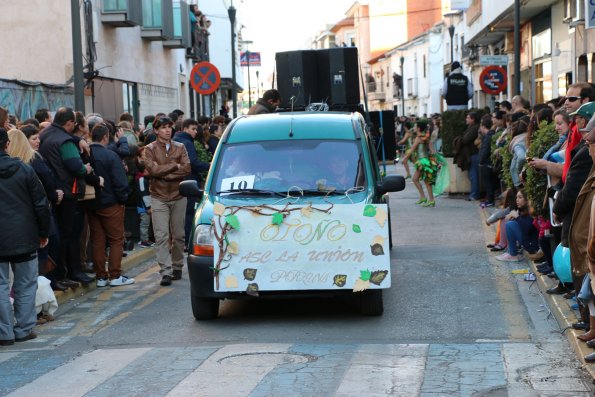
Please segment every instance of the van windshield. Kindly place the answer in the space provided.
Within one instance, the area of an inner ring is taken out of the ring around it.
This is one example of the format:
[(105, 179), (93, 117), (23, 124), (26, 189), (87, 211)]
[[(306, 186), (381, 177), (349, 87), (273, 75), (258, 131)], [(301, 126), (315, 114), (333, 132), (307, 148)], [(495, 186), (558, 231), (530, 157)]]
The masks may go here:
[(366, 187), (366, 178), (363, 158), (355, 141), (323, 140), (284, 140), (282, 141), (265, 141), (235, 144), (230, 144), (223, 147), (220, 154), (212, 187), (212, 193), (254, 189), (285, 193), (290, 189), (325, 193), (330, 192), (344, 192), (353, 188), (360, 190)]

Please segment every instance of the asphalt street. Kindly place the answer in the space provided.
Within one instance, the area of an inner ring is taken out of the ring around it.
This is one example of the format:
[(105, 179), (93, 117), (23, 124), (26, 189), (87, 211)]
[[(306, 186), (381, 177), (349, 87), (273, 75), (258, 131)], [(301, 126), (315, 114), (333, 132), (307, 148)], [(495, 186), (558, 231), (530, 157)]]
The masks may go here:
[(187, 274), (170, 288), (159, 287), (158, 267), (150, 260), (130, 272), (138, 281), (132, 286), (99, 289), (61, 306), (54, 321), (38, 327), (39, 339), (0, 349), (0, 395), (129, 396), (315, 396), (326, 395), (349, 396), (593, 396), (592, 383), (550, 314), (537, 286), (510, 272), (527, 264), (501, 264), (484, 247), (493, 232), (485, 226), (478, 202), (468, 202), (457, 196), (438, 197), (436, 208), (416, 207), (417, 193), (410, 180), (405, 191), (390, 195), (394, 248), (391, 254), (392, 288), (384, 292), (384, 314), (380, 317), (361, 317), (353, 299), (303, 299), (260, 301), (224, 301), (217, 320), (197, 322), (191, 312)]

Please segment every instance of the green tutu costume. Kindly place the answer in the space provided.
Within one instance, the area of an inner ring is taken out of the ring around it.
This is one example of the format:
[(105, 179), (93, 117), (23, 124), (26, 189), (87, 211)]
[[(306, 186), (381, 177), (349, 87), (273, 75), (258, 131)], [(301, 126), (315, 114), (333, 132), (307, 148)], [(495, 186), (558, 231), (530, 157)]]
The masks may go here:
[(431, 153), (429, 149), (429, 139), (424, 139), (424, 142), (418, 146), (416, 151), (412, 155), (412, 161), (416, 169), (420, 170), (420, 179), (428, 183), (433, 186), (433, 192), (435, 195), (439, 195), (444, 192), (449, 183), (450, 178), (448, 168), (446, 161), (442, 155), (438, 153)]

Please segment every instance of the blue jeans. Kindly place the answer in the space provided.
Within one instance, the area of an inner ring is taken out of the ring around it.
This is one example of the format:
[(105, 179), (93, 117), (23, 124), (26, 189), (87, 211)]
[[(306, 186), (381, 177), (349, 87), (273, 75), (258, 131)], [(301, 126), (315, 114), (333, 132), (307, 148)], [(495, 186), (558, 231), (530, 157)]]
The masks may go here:
[(518, 247), (523, 247), (527, 252), (531, 253), (535, 253), (539, 248), (534, 242), (530, 240), (526, 241), (522, 233), (522, 230), (518, 222), (513, 220), (506, 223), (506, 234), (508, 242), (508, 253), (512, 256), (518, 256)]
[[(33, 329), (36, 324), (35, 297), (37, 289), (38, 261), (37, 256), (30, 261), (17, 263), (0, 262), (0, 339), (5, 340), (10, 340), (27, 336)], [(12, 267), (14, 274), (14, 281), (13, 285), (14, 295), (14, 304), (11, 308), (9, 297), (9, 267)], [(13, 327), (14, 319), (16, 319), (16, 323)]]
[(471, 183), (471, 187), (470, 198), (477, 199), (479, 198), (480, 191), (479, 180), (479, 155), (474, 153), (471, 157), (471, 165), (469, 171), (469, 178)]

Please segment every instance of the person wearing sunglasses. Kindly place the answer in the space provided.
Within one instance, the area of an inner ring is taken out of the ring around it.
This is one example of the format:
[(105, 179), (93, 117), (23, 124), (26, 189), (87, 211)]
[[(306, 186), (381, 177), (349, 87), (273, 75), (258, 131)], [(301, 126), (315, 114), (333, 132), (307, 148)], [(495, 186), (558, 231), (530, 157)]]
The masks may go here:
[[(593, 101), (595, 98), (595, 93), (590, 83), (580, 82), (570, 85), (568, 88), (563, 106), (568, 114), (575, 113), (584, 104)], [(582, 140), (582, 137), (575, 120), (571, 122), (567, 148), (562, 177), (562, 180), (565, 181), (571, 161), (571, 154), (573, 150)]]

